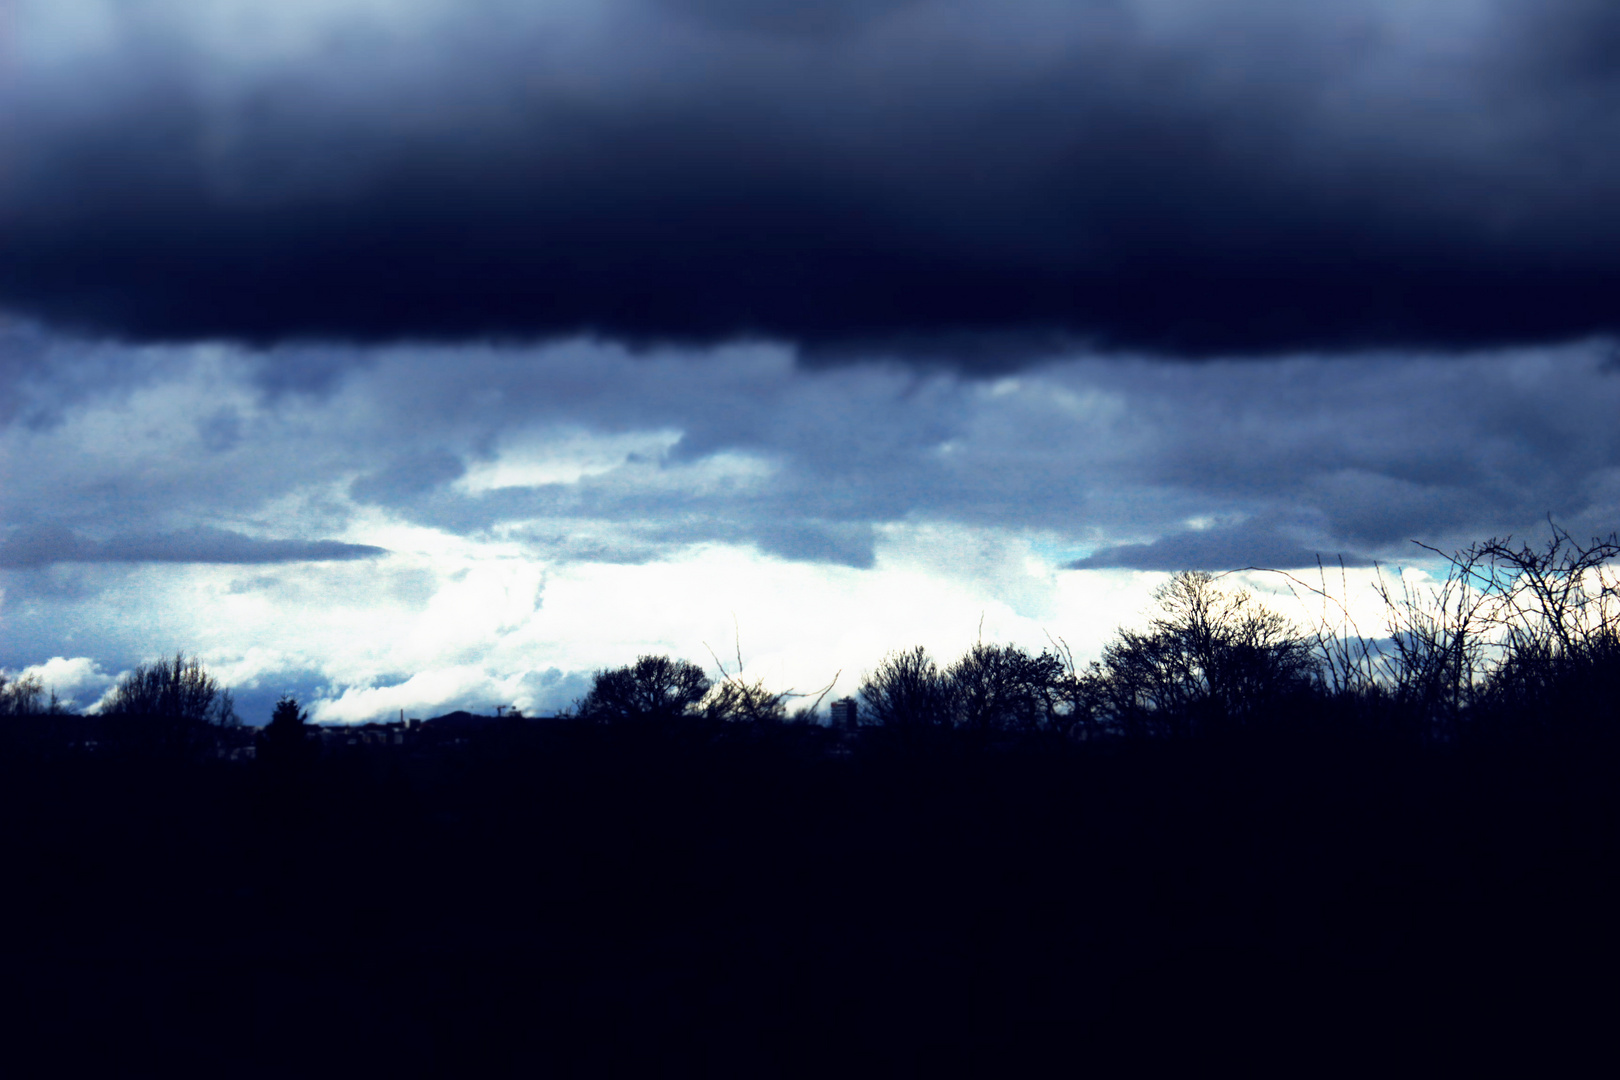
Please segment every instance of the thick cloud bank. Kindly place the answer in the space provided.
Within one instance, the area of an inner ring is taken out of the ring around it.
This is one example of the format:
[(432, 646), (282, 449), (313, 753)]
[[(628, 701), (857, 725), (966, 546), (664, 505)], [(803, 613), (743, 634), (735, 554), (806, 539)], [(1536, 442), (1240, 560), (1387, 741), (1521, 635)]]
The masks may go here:
[(893, 0), (807, 5), (787, 0), (607, 0), (539, 5), (493, 0), (371, 2), (21, 0), (7, 7), (0, 99), (0, 306), (53, 322), (138, 339), (381, 339), (543, 336), (585, 331), (626, 340), (774, 338), (824, 357), (879, 348), (985, 366), (1069, 342), (1188, 355), (1401, 345), (1448, 349), (1578, 337), (1620, 330), (1620, 8), (1600, 0), (1360, 0), (1325, 6), (1265, 0)]

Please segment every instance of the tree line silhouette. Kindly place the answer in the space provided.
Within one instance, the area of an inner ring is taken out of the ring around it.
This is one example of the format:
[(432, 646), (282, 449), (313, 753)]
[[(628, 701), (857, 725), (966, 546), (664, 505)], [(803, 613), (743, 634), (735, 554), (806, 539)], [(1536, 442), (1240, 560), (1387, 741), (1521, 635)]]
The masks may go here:
[[(1081, 741), (1111, 738), (1171, 738), (1301, 722), (1356, 723), (1430, 742), (1531, 731), (1569, 731), (1613, 724), (1615, 676), (1620, 672), (1620, 584), (1611, 565), (1620, 551), (1616, 536), (1580, 543), (1553, 523), (1541, 545), (1496, 538), (1449, 554), (1429, 549), (1448, 570), (1438, 582), (1415, 586), (1402, 574), (1379, 573), (1375, 583), (1389, 631), (1373, 638), (1363, 633), (1349, 615), (1349, 588), (1342, 567), (1337, 591), (1321, 567), (1316, 584), (1282, 573), (1294, 596), (1319, 603), (1315, 625), (1303, 626), (1221, 576), (1193, 570), (1175, 574), (1154, 593), (1155, 613), (1144, 629), (1121, 629), (1095, 662), (1081, 666), (1060, 638), (1038, 653), (1016, 645), (979, 642), (943, 668), (921, 647), (892, 652), (861, 679), (858, 691), (859, 724), (902, 732), (951, 731), (981, 735), (1058, 737)], [(717, 679), (689, 660), (654, 654), (595, 674), (591, 690), (560, 716), (596, 723), (644, 725), (686, 720), (765, 725), (814, 722), (830, 687), (796, 710), (789, 706), (802, 695), (743, 679), (740, 653), (734, 671), (716, 658)], [(194, 657), (180, 655), (139, 666), (122, 676), (97, 709), (146, 748), (195, 749), (206, 746), (210, 731), (239, 725), (232, 696)], [(63, 715), (66, 711), (37, 676), (7, 678), (0, 672), (0, 716)], [(298, 702), (281, 702), (263, 739), (284, 741)]]
[[(892, 653), (862, 679), (858, 690), (861, 724), (903, 732), (946, 731), (1089, 741), (1113, 738), (1173, 738), (1310, 723), (1352, 724), (1435, 744), (1466, 738), (1608, 730), (1616, 721), (1614, 687), (1620, 672), (1620, 583), (1611, 564), (1620, 553), (1616, 536), (1581, 543), (1553, 523), (1541, 545), (1497, 538), (1448, 554), (1429, 548), (1446, 569), (1440, 580), (1422, 585), (1379, 569), (1374, 586), (1381, 601), (1388, 631), (1372, 637), (1362, 631), (1350, 614), (1348, 575), (1340, 566), (1337, 590), (1321, 566), (1315, 583), (1280, 573), (1295, 597), (1318, 603), (1314, 625), (1302, 626), (1224, 577), (1192, 570), (1175, 574), (1153, 594), (1157, 610), (1145, 628), (1120, 630), (1095, 662), (1081, 666), (1061, 639), (1037, 653), (1016, 645), (979, 642), (943, 668), (921, 646)], [(816, 704), (790, 717), (787, 694), (773, 692), (726, 669), (715, 684), (692, 662), (645, 655), (631, 665), (598, 672), (591, 691), (571, 714), (600, 722), (643, 722), (681, 718), (770, 724), (814, 718)]]
[[(315, 1072), (795, 1075), (837, 1070), (930, 1077), (1228, 1065), (1308, 1071), (1481, 1063), (1559, 1074), (1608, 1049), (1611, 974), (1620, 958), (1620, 743), (1614, 728), (1614, 538), (1578, 545), (1559, 529), (1537, 546), (1497, 539), (1451, 555), (1432, 583), (1381, 577), (1388, 631), (1360, 634), (1336, 572), (1285, 580), (1320, 614), (1303, 628), (1224, 576), (1177, 574), (1159, 592), (1153, 617), (1080, 665), (1060, 640), (1039, 651), (981, 641), (945, 665), (918, 648), (894, 652), (862, 677), (853, 729), (817, 723), (826, 692), (790, 696), (745, 677), (740, 657), (713, 676), (693, 662), (654, 656), (598, 672), (588, 693), (560, 718), (471, 717), (413, 728), (403, 741), (321, 741), (302, 704), (285, 696), (262, 729), (238, 724), (228, 694), (195, 658), (167, 657), (121, 678), (98, 716), (69, 716), (28, 678), (0, 686), (0, 851), (10, 909), (13, 1053), (37, 1043), (62, 1063), (121, 1073), (201, 1067), (243, 1076)], [(216, 753), (230, 739), (256, 746), (253, 760)]]

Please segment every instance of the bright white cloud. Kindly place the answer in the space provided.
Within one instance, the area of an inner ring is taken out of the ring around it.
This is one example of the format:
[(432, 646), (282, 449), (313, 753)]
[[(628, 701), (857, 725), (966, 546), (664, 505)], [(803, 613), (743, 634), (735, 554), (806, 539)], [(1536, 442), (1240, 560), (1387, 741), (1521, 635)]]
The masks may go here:
[[(315, 677), (331, 690), (313, 703), (317, 720), (371, 720), (402, 708), (414, 716), (458, 705), (516, 704), (534, 712), (564, 706), (581, 692), (581, 683), (545, 674), (581, 673), (630, 661), (640, 653), (670, 653), (712, 666), (711, 649), (730, 667), (740, 646), (747, 673), (782, 689), (817, 690), (842, 670), (835, 692), (852, 693), (861, 675), (892, 648), (921, 643), (948, 659), (982, 633), (988, 639), (1042, 647), (1049, 632), (1086, 651), (1101, 643), (1097, 628), (1135, 619), (1158, 575), (1062, 572), (1033, 566), (1025, 543), (935, 526), (880, 549), (876, 567), (866, 570), (788, 561), (729, 545), (699, 545), (672, 557), (644, 564), (582, 563), (553, 567), (511, 555), (506, 544), (455, 542), (457, 555), (398, 554), (375, 563), (312, 564), (252, 569), (211, 566), (141, 566), (123, 584), (94, 591), (74, 605), (72, 623), (95, 629), (125, 650), (149, 648), (149, 641), (194, 644), (221, 682), (240, 689), (271, 685), (287, 671)], [(1043, 575), (1053, 596), (1039, 612), (1021, 611), (1002, 596), (1001, 581)], [(951, 567), (950, 554), (975, 551), (974, 565)]]
[(55, 693), (61, 705), (67, 708), (84, 708), (96, 702), (113, 683), (114, 677), (102, 671), (98, 662), (90, 657), (67, 657), (55, 656), (43, 663), (29, 666), (13, 674), (22, 679), (36, 678), (47, 695)]

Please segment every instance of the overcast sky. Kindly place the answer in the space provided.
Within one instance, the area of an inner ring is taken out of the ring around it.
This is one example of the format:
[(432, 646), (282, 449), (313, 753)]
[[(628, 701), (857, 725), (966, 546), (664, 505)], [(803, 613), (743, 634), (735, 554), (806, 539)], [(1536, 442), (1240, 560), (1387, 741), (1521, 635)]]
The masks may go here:
[(1050, 633), (1090, 656), (1173, 569), (1410, 561), (1414, 539), (1441, 546), (1534, 529), (1549, 514), (1581, 536), (1620, 526), (1620, 8), (1604, 0), (1067, 0), (9, 0), (0, 14), (0, 668), (35, 669), (83, 707), (135, 661), (194, 650), (239, 691), (250, 721), (291, 688), (333, 721), (509, 703), (550, 710), (582, 692), (592, 669), (659, 650), (710, 663), (709, 646), (781, 687), (853, 686), (887, 649), (922, 643), (951, 656), (980, 634), (1039, 648)]

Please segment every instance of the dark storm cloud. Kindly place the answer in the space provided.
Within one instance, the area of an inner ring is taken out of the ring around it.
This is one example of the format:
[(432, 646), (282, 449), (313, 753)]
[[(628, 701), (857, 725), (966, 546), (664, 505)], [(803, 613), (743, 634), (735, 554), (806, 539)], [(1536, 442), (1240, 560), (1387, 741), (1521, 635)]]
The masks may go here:
[(778, 337), (817, 359), (886, 351), (985, 369), (1074, 341), (1187, 355), (1397, 345), (1458, 348), (1620, 331), (1620, 16), (1599, 0), (1478, 0), (1431, 6), (1364, 0), (1325, 7), (1233, 0), (1102, 0), (1064, 5), (981, 0), (803, 4), (780, 0), (651, 0), (542, 8), (498, 1), (398, 5), (392, 20), (321, 7), (295, 46), (258, 48), (251, 29), (204, 30), (192, 4), (106, 5), (93, 47), (70, 48), (87, 30), (27, 31), (50, 23), (45, 3), (21, 5), (0, 133), (0, 305), (48, 320), (136, 338), (377, 339), (541, 336), (585, 330), (626, 340)]
[(334, 561), (370, 558), (386, 554), (385, 548), (326, 540), (263, 540), (216, 528), (197, 528), (166, 534), (121, 534), (99, 542), (58, 526), (42, 525), (15, 530), (0, 543), (0, 568), (29, 569), (60, 563), (135, 563), (140, 562), (258, 564), (312, 561)]

